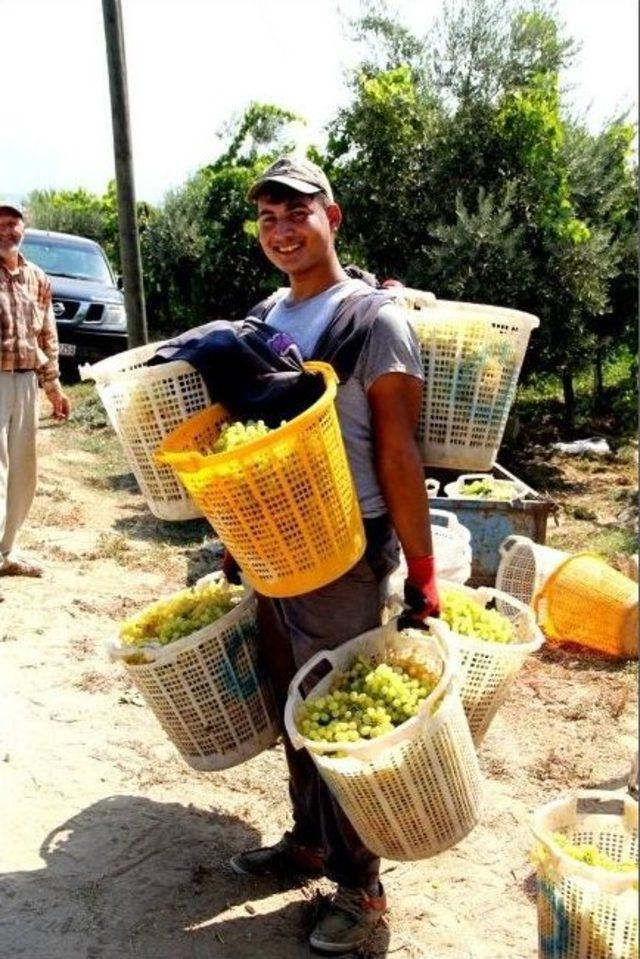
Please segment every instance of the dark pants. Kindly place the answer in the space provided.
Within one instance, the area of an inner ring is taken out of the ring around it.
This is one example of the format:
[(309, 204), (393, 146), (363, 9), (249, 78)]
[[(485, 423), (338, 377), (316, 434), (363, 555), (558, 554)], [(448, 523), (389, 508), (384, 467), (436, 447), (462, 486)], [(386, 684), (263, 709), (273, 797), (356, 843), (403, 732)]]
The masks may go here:
[[(297, 670), (321, 649), (331, 649), (380, 624), (380, 582), (398, 563), (398, 542), (388, 519), (385, 515), (365, 522), (367, 545), (365, 556), (347, 573), (327, 586), (298, 597), (276, 600), (259, 597), (259, 612), (262, 656), (271, 679), (279, 709), (283, 713), (290, 681)], [(289, 787), (294, 823), (292, 834), (295, 841), (305, 846), (323, 848), (327, 876), (341, 886), (377, 890), (380, 860), (362, 842), (323, 781), (306, 749), (295, 750), (285, 732), (284, 743), (289, 773)]]

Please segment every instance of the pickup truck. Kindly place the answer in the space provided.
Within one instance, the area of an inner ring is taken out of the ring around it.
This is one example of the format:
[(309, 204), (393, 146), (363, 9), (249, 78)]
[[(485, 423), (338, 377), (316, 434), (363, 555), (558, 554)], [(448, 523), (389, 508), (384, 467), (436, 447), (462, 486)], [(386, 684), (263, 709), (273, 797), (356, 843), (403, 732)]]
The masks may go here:
[(93, 362), (127, 349), (127, 329), (123, 295), (103, 249), (95, 241), (79, 236), (28, 228), (20, 250), (26, 259), (38, 265), (48, 276), (52, 284), (53, 306), (59, 337), (61, 368), (75, 371), (79, 362)]

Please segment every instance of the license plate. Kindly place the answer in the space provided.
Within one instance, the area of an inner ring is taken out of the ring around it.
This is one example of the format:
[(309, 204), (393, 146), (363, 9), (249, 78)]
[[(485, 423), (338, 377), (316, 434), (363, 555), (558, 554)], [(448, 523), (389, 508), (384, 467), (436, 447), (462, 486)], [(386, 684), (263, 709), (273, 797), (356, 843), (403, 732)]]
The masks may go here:
[(64, 356), (75, 356), (76, 352), (76, 344), (59, 343), (59, 355)]

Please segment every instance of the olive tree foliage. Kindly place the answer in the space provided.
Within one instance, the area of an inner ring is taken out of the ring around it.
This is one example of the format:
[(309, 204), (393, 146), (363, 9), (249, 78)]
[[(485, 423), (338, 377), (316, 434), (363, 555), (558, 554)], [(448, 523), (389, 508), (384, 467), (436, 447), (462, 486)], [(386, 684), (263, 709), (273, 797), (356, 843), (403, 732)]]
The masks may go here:
[(564, 33), (552, 7), (541, 3), (522, 5), (486, 0), (450, 3), (425, 37), (415, 38), (387, 12), (382, 0), (371, 0), (356, 27), (356, 36), (366, 45), (359, 68), (352, 75), (353, 99), (331, 123), (326, 155), (346, 213), (343, 242), (366, 266), (446, 298), (489, 302), (521, 308), (540, 316), (541, 324), (528, 358), (530, 368), (558, 375), (563, 385), (569, 429), (573, 421), (573, 378), (608, 345), (600, 334), (626, 296), (620, 323), (626, 330), (633, 321), (628, 290), (635, 271), (629, 256), (629, 225), (634, 216), (627, 134), (621, 120), (610, 123), (598, 137), (565, 113), (558, 78), (578, 49)]
[(250, 185), (267, 163), (277, 154), (292, 149), (287, 137), (288, 125), (299, 120), (296, 116), (275, 106), (252, 103), (241, 117), (227, 125), (220, 135), (227, 143), (226, 148), (215, 162), (199, 170), (181, 187), (168, 193), (161, 208), (155, 211), (141, 240), (150, 327), (170, 333), (217, 318), (240, 318), (260, 298), (275, 288), (279, 280), (259, 249), (256, 241), (255, 210), (245, 197)]

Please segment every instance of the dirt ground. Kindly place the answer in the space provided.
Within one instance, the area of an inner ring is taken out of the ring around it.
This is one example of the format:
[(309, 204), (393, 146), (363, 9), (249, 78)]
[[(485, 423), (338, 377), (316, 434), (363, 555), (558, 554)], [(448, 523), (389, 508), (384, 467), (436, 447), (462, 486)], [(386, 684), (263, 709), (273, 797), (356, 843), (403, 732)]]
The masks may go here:
[[(103, 647), (123, 615), (218, 566), (220, 556), (204, 522), (165, 524), (149, 514), (113, 439), (72, 425), (57, 426), (44, 418), (40, 434), (41, 476), (37, 498), (23, 534), (22, 545), (47, 566), (43, 580), (0, 579), (0, 687), (1, 959), (115, 959), (133, 955), (147, 959), (298, 959), (312, 955), (305, 942), (325, 881), (286, 891), (278, 883), (240, 879), (226, 865), (231, 853), (278, 837), (289, 822), (284, 761), (280, 745), (233, 770), (207, 774), (193, 772), (180, 758), (118, 666), (107, 661)], [(412, 959), (530, 959), (537, 955), (536, 914), (528, 822), (535, 807), (575, 787), (594, 785), (617, 788), (625, 781), (636, 739), (636, 666), (608, 662), (583, 651), (546, 647), (528, 662), (488, 733), (479, 755), (486, 782), (483, 820), (467, 839), (429, 862), (382, 864), (390, 906), (389, 920), (361, 956)], [(558, 545), (577, 544), (580, 521), (574, 514), (576, 502), (596, 502), (590, 471), (556, 457), (551, 465), (563, 480), (555, 494), (572, 498), (554, 535)], [(613, 458), (597, 476), (604, 494), (632, 486), (630, 458)], [(617, 497), (603, 523), (616, 524)]]

